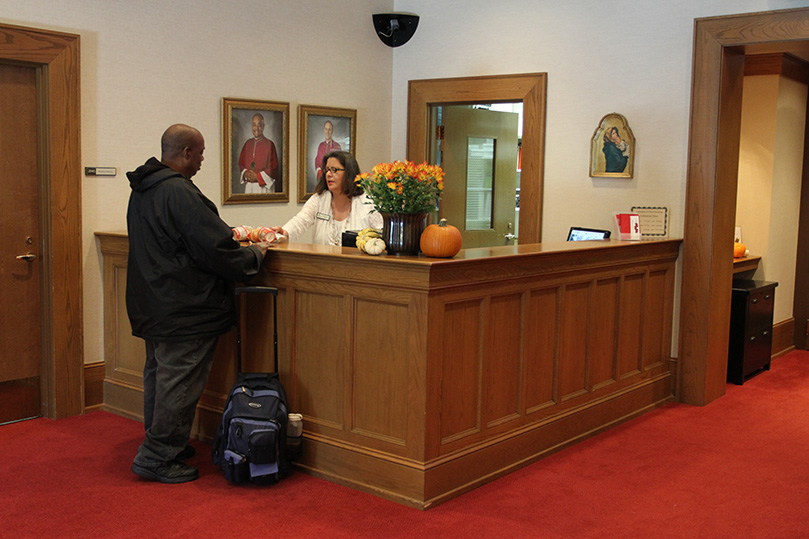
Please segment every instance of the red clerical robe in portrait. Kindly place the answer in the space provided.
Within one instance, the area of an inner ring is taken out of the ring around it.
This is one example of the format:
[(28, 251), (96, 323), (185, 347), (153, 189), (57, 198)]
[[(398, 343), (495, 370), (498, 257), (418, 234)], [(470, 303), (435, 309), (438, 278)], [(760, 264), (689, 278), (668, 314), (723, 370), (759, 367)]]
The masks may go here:
[[(239, 159), (239, 167), (241, 171), (241, 183), (245, 184), (245, 193), (256, 192), (264, 192), (272, 190), (278, 171), (278, 158), (274, 143), (263, 136), (259, 138), (253, 138), (246, 141), (242, 149)], [(249, 170), (255, 171), (258, 177), (258, 183), (245, 182), (245, 173)]]
[(339, 151), (342, 149), (339, 143), (338, 143), (332, 139), (331, 141), (324, 141), (320, 143), (318, 149), (315, 161), (315, 168), (317, 175), (318, 180), (321, 176), (322, 170), (321, 171), (322, 161), (323, 157), (328, 153), (332, 151)]

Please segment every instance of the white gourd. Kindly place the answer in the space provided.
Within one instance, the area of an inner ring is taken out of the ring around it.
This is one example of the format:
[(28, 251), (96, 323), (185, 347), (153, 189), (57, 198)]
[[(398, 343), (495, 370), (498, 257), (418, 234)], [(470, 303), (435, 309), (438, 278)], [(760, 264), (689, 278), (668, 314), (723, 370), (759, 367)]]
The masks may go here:
[(375, 256), (381, 254), (385, 250), (386, 246), (384, 241), (380, 238), (369, 238), (365, 243), (363, 249), (367, 254)]

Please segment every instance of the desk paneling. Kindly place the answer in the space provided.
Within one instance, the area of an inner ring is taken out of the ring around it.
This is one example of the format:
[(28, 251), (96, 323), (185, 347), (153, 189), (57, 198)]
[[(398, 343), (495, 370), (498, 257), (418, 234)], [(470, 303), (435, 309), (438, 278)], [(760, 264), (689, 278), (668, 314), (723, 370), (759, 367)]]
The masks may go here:
[[(280, 372), (293, 410), (304, 414), (304, 455), (297, 465), (300, 470), (423, 509), (470, 489), (626, 419), (673, 399), (670, 357), (674, 272), (679, 240), (653, 242), (581, 242), (464, 250), (454, 260), (419, 257), (368, 257), (354, 249), (292, 244), (271, 250), (256, 283), (278, 287)], [(224, 338), (198, 416), (198, 436), (209, 437), (219, 417), (235, 348)], [(258, 347), (256, 370), (272, 370), (271, 353), (267, 354), (267, 305), (248, 304), (248, 316), (266, 330), (248, 347)]]

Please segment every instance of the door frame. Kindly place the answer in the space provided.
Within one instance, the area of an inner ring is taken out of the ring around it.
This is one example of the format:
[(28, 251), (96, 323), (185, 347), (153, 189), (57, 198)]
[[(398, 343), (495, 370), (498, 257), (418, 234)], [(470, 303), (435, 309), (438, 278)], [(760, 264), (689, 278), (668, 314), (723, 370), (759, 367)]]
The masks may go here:
[(682, 272), (677, 399), (688, 404), (705, 405), (725, 394), (732, 278), (732, 256), (736, 198), (742, 93), (745, 49), (759, 45), (771, 47), (769, 52), (775, 52), (779, 43), (784, 45), (809, 39), (809, 8), (695, 19), (692, 85), (684, 238), (682, 250)]
[(480, 103), (523, 102), (523, 128), (520, 185), (520, 205), (519, 242), (524, 244), (541, 242), (545, 140), (547, 77), (546, 73), (522, 74), (415, 80), (408, 81), (407, 159), (418, 163), (427, 160), (429, 143), (430, 109), (432, 105), (455, 105)]
[(0, 61), (34, 66), (37, 70), (40, 118), (38, 124), (40, 147), (40, 195), (41, 233), (44, 240), (42, 256), (42, 363), (41, 374), (42, 416), (55, 419), (83, 413), (83, 352), (81, 210), (80, 120), (80, 56), (78, 35), (0, 24)]
[[(804, 153), (801, 188), (796, 265), (795, 284), (793, 300), (793, 316), (794, 324), (793, 345), (798, 349), (805, 350), (809, 349), (809, 296), (809, 246), (809, 101), (807, 107), (806, 125), (804, 133)], [(809, 79), (805, 83), (809, 86)]]

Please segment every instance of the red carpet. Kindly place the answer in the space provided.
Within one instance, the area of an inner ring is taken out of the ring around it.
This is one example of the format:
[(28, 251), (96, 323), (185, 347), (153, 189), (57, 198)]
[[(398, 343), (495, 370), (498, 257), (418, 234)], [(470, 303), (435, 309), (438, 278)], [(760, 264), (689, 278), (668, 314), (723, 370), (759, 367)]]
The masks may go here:
[(189, 462), (200, 467), (201, 479), (180, 486), (143, 482), (128, 470), (142, 435), (142, 424), (103, 411), (57, 421), (39, 419), (0, 427), (0, 537), (119, 538), (280, 537), (341, 537), (680, 538), (809, 538), (809, 352), (794, 352), (775, 361), (772, 369), (739, 386), (729, 385), (727, 395), (704, 408), (671, 404), (427, 511), (422, 512), (299, 473), (273, 487), (233, 487), (211, 464), (207, 445), (197, 443), (198, 455)]

